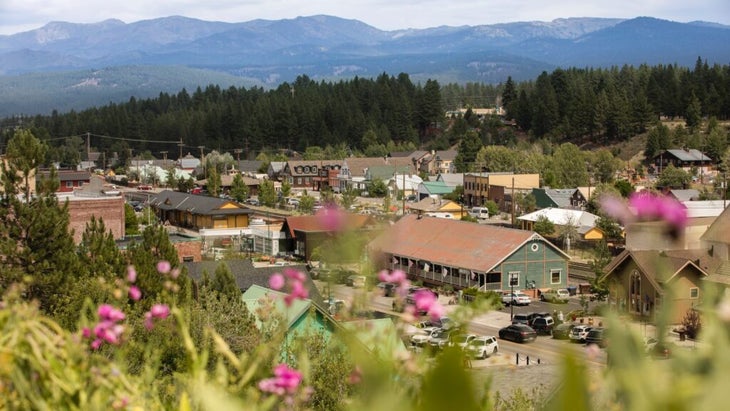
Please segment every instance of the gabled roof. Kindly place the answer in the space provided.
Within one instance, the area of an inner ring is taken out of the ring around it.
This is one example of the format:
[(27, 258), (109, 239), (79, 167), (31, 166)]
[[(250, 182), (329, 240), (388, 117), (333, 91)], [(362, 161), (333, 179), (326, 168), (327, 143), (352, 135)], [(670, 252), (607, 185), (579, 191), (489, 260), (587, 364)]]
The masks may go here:
[(676, 158), (681, 161), (690, 162), (698, 162), (711, 161), (711, 159), (699, 150), (695, 149), (669, 149), (655, 156), (654, 158), (658, 158), (664, 156), (668, 154)]
[(700, 238), (701, 241), (725, 244), (730, 244), (730, 207), (728, 207), (719, 215)]
[(273, 161), (269, 163), (269, 168), (270, 168), (272, 172), (277, 173), (281, 172), (285, 167), (287, 163), (285, 162), (277, 161)]
[(415, 203), (410, 205), (410, 210), (416, 210), (426, 212), (437, 212), (441, 210), (450, 209), (455, 209), (458, 211), (460, 206), (453, 202), (449, 200), (439, 199), (431, 197), (427, 197)]
[[(255, 313), (266, 303), (261, 299), (270, 298), (273, 305), (274, 310), (286, 318), (287, 325), (286, 329), (290, 329), (301, 317), (307, 313), (312, 303), (310, 299), (295, 299), (289, 307), (284, 302), (284, 298), (287, 294), (257, 285), (252, 285), (241, 297), (248, 309), (250, 313)], [(261, 324), (260, 319), (256, 315), (256, 323), (260, 328)]]
[(414, 174), (414, 168), (412, 164), (408, 163), (404, 164), (393, 164), (387, 165), (371, 166), (368, 170), (367, 174), (371, 180), (379, 179), (382, 180), (387, 180), (395, 174)]
[[(235, 178), (235, 174), (228, 174), (220, 176), (220, 178), (222, 187), (228, 187), (232, 186), (233, 179)], [(250, 186), (259, 186), (262, 181), (257, 179), (246, 176), (242, 176), (245, 185)], [(206, 186), (208, 181), (206, 178), (202, 180), (197, 180), (196, 184), (203, 186)]]
[(263, 162), (258, 160), (239, 160), (238, 163), (238, 170), (244, 172), (257, 173)]
[[(87, 171), (63, 170), (57, 170), (56, 174), (60, 182), (69, 181), (83, 181), (90, 180), (91, 176), (91, 173)], [(47, 178), (51, 175), (49, 171), (40, 171), (37, 175)]]
[(207, 271), (210, 277), (212, 278), (219, 264), (225, 264), (231, 272), (240, 290), (245, 291), (255, 285), (263, 287), (268, 287), (269, 279), (274, 273), (281, 273), (283, 269), (290, 268), (305, 273), (305, 278), (304, 286), (309, 290), (309, 299), (313, 301), (319, 307), (325, 309), (327, 307), (320, 293), (308, 274), (304, 265), (278, 266), (255, 267), (248, 259), (226, 259), (219, 261), (185, 262), (183, 264), (186, 268), (189, 276), (196, 281), (200, 281), (203, 277), (203, 272)]
[(420, 184), (424, 189), (427, 193), (434, 195), (442, 195), (452, 193), (454, 189), (454, 187), (448, 185), (442, 181), (435, 181), (433, 182), (429, 181), (425, 181)]
[(596, 222), (599, 217), (586, 211), (549, 207), (518, 217), (519, 220), (536, 222), (542, 217), (546, 218), (555, 225), (571, 225), (579, 227), (594, 227)]
[[(292, 238), (296, 238), (295, 231), (314, 233), (321, 233), (332, 232), (332, 228), (326, 219), (319, 215), (304, 215), (300, 216), (292, 216), (286, 218), (281, 230), (287, 231)], [(343, 225), (341, 228), (347, 230), (357, 230), (373, 223), (370, 216), (366, 215), (347, 213), (343, 213)]]
[(537, 206), (541, 208), (550, 207), (566, 208), (572, 206), (571, 200), (574, 194), (578, 191), (576, 188), (568, 189), (535, 188), (532, 191), (533, 196), (535, 197)]
[(604, 268), (604, 273), (602, 280), (607, 277), (627, 260), (633, 260), (650, 281), (656, 290), (662, 292), (662, 285), (670, 281), (687, 266), (693, 266), (703, 277), (707, 277), (709, 272), (715, 270), (720, 263), (720, 261), (709, 256), (705, 250), (696, 249), (690, 250), (668, 250), (664, 251), (652, 250), (633, 250), (625, 249)]
[(391, 226), (370, 243), (369, 248), (374, 251), (378, 251), (416, 260), (421, 260), (488, 273), (529, 241), (538, 241), (553, 249), (567, 260), (571, 258), (535, 232), (433, 217), (420, 217), (410, 213)]
[(463, 186), (464, 173), (439, 173), (436, 181), (443, 181), (446, 185), (454, 187), (461, 185)]
[(693, 189), (670, 189), (669, 195), (681, 202), (688, 201), (699, 198), (699, 190)]
[[(343, 161), (343, 168), (347, 167), (352, 178), (353, 177), (364, 177), (368, 168), (375, 166), (384, 166), (387, 164), (385, 158), (381, 157), (349, 157)], [(391, 165), (391, 169), (395, 171), (395, 166)]]
[(233, 201), (212, 197), (185, 193), (169, 190), (165, 190), (152, 197), (149, 203), (161, 210), (172, 210), (187, 211), (194, 214), (205, 215), (236, 214), (251, 214), (252, 211)]

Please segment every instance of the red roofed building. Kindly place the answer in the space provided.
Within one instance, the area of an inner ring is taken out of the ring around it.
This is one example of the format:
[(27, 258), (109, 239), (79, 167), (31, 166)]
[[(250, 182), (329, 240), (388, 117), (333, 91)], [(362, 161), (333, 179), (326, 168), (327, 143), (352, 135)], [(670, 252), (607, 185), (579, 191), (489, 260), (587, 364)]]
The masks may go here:
[(518, 281), (515, 290), (557, 288), (566, 288), (568, 275), (567, 261), (571, 258), (535, 232), (425, 216), (420, 217), (412, 214), (403, 217), (369, 244), (369, 248), (376, 269), (400, 269), (408, 273), (409, 278), (433, 285), (450, 285), (456, 289), (475, 287), (481, 290), (510, 290), (510, 275)]
[(370, 216), (357, 214), (343, 213), (339, 224), (335, 224), (320, 215), (308, 215), (287, 217), (282, 227), (281, 231), (285, 233), (286, 237), (286, 243), (285, 250), (308, 261), (311, 259), (313, 250), (337, 231), (347, 230), (348, 231), (356, 231), (369, 229), (373, 225), (373, 221)]

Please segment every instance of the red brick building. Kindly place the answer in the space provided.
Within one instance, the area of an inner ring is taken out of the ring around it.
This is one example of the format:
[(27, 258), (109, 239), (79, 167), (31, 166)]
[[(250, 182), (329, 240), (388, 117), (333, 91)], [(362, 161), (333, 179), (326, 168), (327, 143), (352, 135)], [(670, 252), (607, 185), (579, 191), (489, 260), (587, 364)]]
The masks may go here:
[(63, 204), (64, 201), (68, 201), (69, 207), (68, 209), (70, 218), (69, 229), (73, 231), (74, 240), (76, 244), (80, 243), (87, 224), (91, 219), (92, 216), (98, 219), (103, 219), (106, 229), (111, 231), (114, 239), (124, 238), (125, 232), (125, 204), (123, 196), (98, 196), (94, 197), (90, 196), (63, 196), (59, 198), (59, 203)]

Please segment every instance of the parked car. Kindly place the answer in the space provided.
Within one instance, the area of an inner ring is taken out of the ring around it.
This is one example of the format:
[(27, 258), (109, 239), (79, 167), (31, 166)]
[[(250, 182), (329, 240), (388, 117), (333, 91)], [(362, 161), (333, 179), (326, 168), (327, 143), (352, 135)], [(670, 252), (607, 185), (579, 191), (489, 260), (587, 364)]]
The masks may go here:
[(605, 329), (596, 327), (598, 328), (592, 328), (588, 333), (585, 338), (586, 344), (595, 344), (602, 348), (606, 346), (605, 333)]
[(430, 342), (431, 338), (441, 331), (441, 329), (437, 327), (428, 327), (422, 329), (422, 332), (417, 333), (411, 336), (411, 343), (412, 345), (420, 347)]
[(466, 350), (469, 355), (475, 358), (484, 359), (488, 357), (497, 353), (499, 349), (498, 342), (496, 338), (492, 336), (482, 336), (474, 338), (467, 346)]
[(451, 339), (449, 345), (465, 350), (469, 343), (474, 340), (477, 336), (473, 334), (455, 334)]
[(555, 325), (554, 319), (550, 316), (541, 317), (535, 318), (532, 322), (530, 326), (534, 329), (537, 334), (550, 335)]
[(357, 275), (349, 275), (346, 280), (346, 285), (351, 286), (354, 288), (361, 288), (365, 286), (367, 280), (365, 276)]
[(509, 306), (510, 304), (519, 305), (528, 305), (532, 302), (529, 296), (523, 293), (519, 292), (515, 292), (513, 293), (509, 292), (502, 295), (502, 302), (505, 306)]
[(573, 328), (570, 335), (571, 342), (585, 342), (588, 334), (592, 327), (585, 325), (578, 325)]
[(254, 206), (259, 206), (260, 204), (259, 200), (257, 199), (250, 198), (245, 200), (244, 199), (244, 204), (246, 204)]
[(397, 285), (393, 283), (385, 282), (381, 282), (377, 284), (377, 288), (378, 288), (383, 291), (382, 292), (385, 297), (390, 297), (394, 296)]
[(537, 318), (548, 317), (552, 315), (548, 312), (534, 312), (527, 315), (529, 319), (527, 324), (531, 326), (532, 326), (533, 323)]
[(468, 212), (469, 215), (475, 218), (480, 219), (488, 219), (489, 217), (489, 213), (488, 208), (484, 207), (472, 207)]
[(575, 326), (570, 323), (563, 323), (554, 327), (553, 330), (552, 337), (555, 339), (566, 339), (564, 340), (570, 339), (570, 337), (572, 330)]
[(431, 337), (429, 341), (429, 345), (434, 349), (442, 349), (448, 346), (451, 340), (451, 335), (456, 335), (454, 331), (441, 328), (437, 333), (431, 335)]
[(336, 299), (338, 300), (330, 300), (329, 302), (329, 306), (328, 310), (331, 316), (332, 315), (336, 315), (342, 311), (345, 307), (345, 302), (342, 300)]
[(498, 334), (500, 339), (510, 340), (516, 342), (523, 343), (536, 340), (537, 334), (534, 329), (524, 324), (512, 324), (499, 330)]
[(518, 313), (513, 316), (512, 320), (512, 324), (520, 324), (529, 325), (530, 319), (531, 314), (522, 314)]
[(570, 294), (567, 289), (551, 289), (540, 292), (540, 300), (545, 302), (560, 303), (567, 303), (569, 300)]

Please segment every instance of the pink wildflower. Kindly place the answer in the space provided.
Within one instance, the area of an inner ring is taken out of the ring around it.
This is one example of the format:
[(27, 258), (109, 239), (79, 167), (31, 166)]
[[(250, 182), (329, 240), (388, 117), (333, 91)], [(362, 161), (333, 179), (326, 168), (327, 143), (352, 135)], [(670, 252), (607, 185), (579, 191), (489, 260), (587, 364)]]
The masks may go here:
[(438, 320), (444, 315), (444, 309), (439, 302), (435, 294), (431, 291), (422, 289), (415, 292), (413, 296), (416, 310), (420, 312), (426, 312), (430, 316), (432, 320)]
[(298, 281), (291, 281), (291, 289), (290, 293), (285, 296), (284, 299), (286, 305), (290, 307), (295, 299), (304, 299), (308, 298), (308, 290), (304, 286), (302, 282)]
[(277, 290), (278, 290), (282, 289), (285, 283), (285, 281), (284, 277), (280, 274), (276, 273), (269, 278), (269, 285), (272, 289)]
[(134, 283), (136, 282), (137, 274), (134, 266), (129, 265), (127, 268), (127, 281), (130, 283)]
[(95, 326), (94, 330), (94, 334), (97, 340), (101, 340), (110, 344), (114, 345), (119, 344), (121, 335), (124, 331), (124, 327), (111, 321), (102, 321)]
[(166, 274), (170, 272), (171, 268), (171, 266), (169, 262), (164, 260), (157, 263), (157, 271), (162, 274)]
[(110, 305), (106, 304), (101, 304), (98, 309), (98, 313), (99, 317), (103, 320), (115, 322), (124, 320), (125, 316), (123, 312), (117, 309)]
[(150, 313), (153, 318), (164, 319), (168, 317), (170, 313), (170, 310), (168, 306), (164, 304), (156, 304), (151, 307), (150, 312)]
[(85, 338), (90, 338), (91, 336), (91, 329), (88, 327), (84, 327), (82, 330), (82, 337)]
[(144, 325), (146, 329), (151, 330), (154, 326), (154, 319), (165, 319), (170, 315), (170, 310), (168, 306), (164, 304), (156, 304), (151, 307), (150, 311), (146, 312), (144, 316)]
[(138, 301), (141, 297), (141, 292), (138, 287), (134, 286), (130, 286), (128, 293), (129, 294), (129, 298), (133, 300), (134, 301)]
[(91, 343), (90, 347), (95, 350), (99, 349), (103, 343), (104, 342), (100, 339), (96, 339)]
[(294, 269), (288, 268), (283, 271), (284, 275), (293, 281), (298, 282), (302, 282), (306, 280), (306, 277), (303, 272)]
[(177, 279), (180, 273), (180, 269), (179, 268), (175, 268), (171, 270), (169, 274), (172, 279)]
[(285, 364), (279, 364), (274, 369), (274, 377), (262, 380), (258, 385), (262, 391), (272, 393), (281, 396), (286, 394), (290, 395), (296, 393), (297, 390), (302, 380), (302, 373), (294, 369), (290, 368)]
[(340, 208), (333, 204), (329, 204), (323, 208), (316, 213), (318, 219), (327, 231), (333, 232), (340, 231), (344, 228), (345, 218), (345, 213)]

